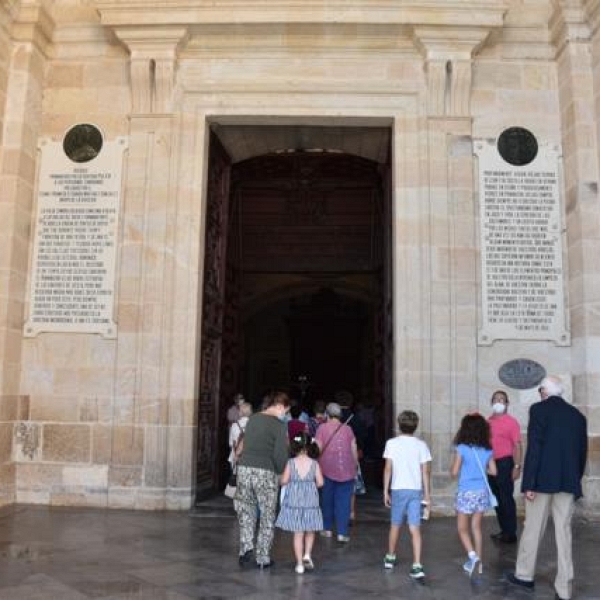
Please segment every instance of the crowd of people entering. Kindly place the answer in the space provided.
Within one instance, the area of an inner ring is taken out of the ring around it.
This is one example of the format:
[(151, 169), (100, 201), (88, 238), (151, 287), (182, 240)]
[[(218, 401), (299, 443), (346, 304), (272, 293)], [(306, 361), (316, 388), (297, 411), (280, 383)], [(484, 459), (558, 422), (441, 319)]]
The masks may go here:
[[(571, 524), (575, 501), (582, 496), (581, 482), (587, 459), (587, 423), (583, 414), (563, 399), (564, 387), (558, 377), (546, 377), (539, 386), (540, 401), (531, 406), (524, 463), (520, 424), (508, 413), (509, 397), (504, 390), (495, 391), (491, 399), (492, 414), (487, 418), (475, 411), (464, 416), (454, 438), (449, 472), (457, 481), (455, 505), (458, 538), (466, 554), (463, 570), (470, 576), (484, 572), (482, 518), (485, 512), (494, 508), (500, 530), (490, 536), (498, 543), (517, 543), (517, 515), (514, 494), (515, 481), (521, 478), (526, 514), (515, 570), (506, 574), (508, 584), (532, 590), (538, 549), (550, 513), (554, 522), (558, 558), (555, 586), (557, 600), (571, 599), (573, 576)], [(270, 554), (275, 527), (292, 533), (296, 573), (300, 575), (315, 568), (312, 553), (317, 534), (346, 545), (350, 540), (350, 528), (354, 515), (354, 497), (361, 489), (360, 460), (366, 437), (364, 423), (339, 402), (315, 402), (312, 416), (283, 392), (268, 393), (259, 412), (250, 416), (252, 407), (238, 397), (230, 418), (230, 463), (238, 481), (234, 498), (240, 533), (239, 565), (246, 566), (254, 562), (259, 569), (269, 569), (273, 564)], [(402, 526), (406, 524), (411, 537), (413, 558), (408, 574), (417, 581), (426, 578), (420, 525), (431, 506), (431, 453), (428, 445), (415, 434), (419, 424), (418, 413), (406, 409), (397, 416), (399, 434), (386, 442), (383, 454), (383, 502), (390, 510), (389, 543), (382, 562), (385, 569), (394, 569), (398, 563), (396, 552)]]

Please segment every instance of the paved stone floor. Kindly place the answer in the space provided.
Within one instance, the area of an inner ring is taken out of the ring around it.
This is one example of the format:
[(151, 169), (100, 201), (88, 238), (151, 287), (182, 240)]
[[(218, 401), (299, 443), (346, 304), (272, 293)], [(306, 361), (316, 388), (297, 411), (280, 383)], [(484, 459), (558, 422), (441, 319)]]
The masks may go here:
[[(73, 508), (54, 508), (19, 505), (0, 509), (0, 600), (82, 600), (86, 599), (119, 600), (257, 599), (308, 600), (326, 597), (330, 600), (364, 598), (418, 599), (547, 600), (554, 598), (552, 583), (555, 571), (554, 543), (550, 529), (541, 551), (535, 593), (511, 589), (503, 578), (503, 572), (513, 566), (517, 547), (494, 545), (487, 535), (495, 529), (495, 519), (485, 519), (485, 554), (483, 575), (471, 579), (460, 569), (464, 558), (457, 538), (454, 518), (434, 517), (424, 525), (424, 554), (427, 579), (423, 585), (413, 581), (407, 575), (410, 556), (408, 538), (403, 535), (400, 551), (401, 564), (393, 571), (385, 571), (381, 566), (387, 535), (387, 513), (376, 497), (358, 499), (359, 518), (348, 545), (340, 547), (335, 540), (318, 538), (314, 554), (316, 571), (300, 576), (294, 573), (290, 535), (278, 532), (273, 554), (276, 564), (272, 570), (262, 572), (254, 568), (240, 569), (237, 563), (237, 527), (230, 501), (221, 496), (208, 501), (192, 512), (137, 512)], [(580, 600), (600, 600), (600, 522), (577, 521), (575, 528), (576, 598)]]

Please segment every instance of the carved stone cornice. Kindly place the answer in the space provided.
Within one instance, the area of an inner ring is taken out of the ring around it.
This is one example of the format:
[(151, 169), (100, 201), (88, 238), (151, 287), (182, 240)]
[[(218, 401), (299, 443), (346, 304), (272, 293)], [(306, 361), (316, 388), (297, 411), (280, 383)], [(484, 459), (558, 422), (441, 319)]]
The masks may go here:
[[(239, 28), (245, 25), (310, 23), (315, 24), (336, 24), (403, 25), (411, 28), (415, 45), (423, 55), (428, 73), (430, 115), (468, 116), (469, 112), (472, 56), (486, 40), (490, 32), (502, 26), (507, 7), (506, 0), (305, 0), (213, 0), (209, 3), (204, 0), (95, 0), (102, 24), (112, 29), (131, 50), (134, 111), (151, 112), (158, 110), (152, 97), (148, 60), (156, 60), (150, 50), (155, 43), (152, 31), (160, 38), (162, 31), (177, 31), (183, 27), (191, 36), (201, 31), (203, 25), (234, 24)], [(173, 68), (168, 61), (173, 58), (161, 61), (160, 68), (166, 71), (162, 78), (168, 91)], [(156, 62), (156, 74), (160, 70)]]
[(424, 58), (427, 76), (428, 116), (470, 117), (470, 105), (472, 74), (472, 58), (485, 42), (491, 32), (491, 28), (475, 27), (414, 27), (413, 32), (414, 43)]
[(55, 23), (43, 4), (34, 0), (23, 0), (19, 6), (11, 28), (11, 37), (16, 42), (26, 42), (31, 43), (43, 54), (47, 56), (52, 43), (52, 39)]
[(209, 2), (202, 0), (97, 0), (96, 4), (103, 24), (113, 26), (136, 24), (141, 25), (194, 25), (231, 23), (242, 24), (275, 23), (351, 23), (472, 26), (496, 27), (501, 26), (506, 7), (504, 0), (304, 0), (300, 3), (296, 0), (216, 0)]
[(559, 56), (568, 43), (577, 42), (588, 42), (591, 38), (591, 31), (588, 16), (581, 0), (557, 0), (554, 4), (554, 9), (549, 22), (549, 27), (551, 36), (551, 40), (557, 50)]
[(115, 27), (114, 31), (117, 36), (127, 47), (130, 53), (130, 60), (133, 112), (142, 114), (159, 113), (169, 113), (172, 109), (173, 93), (178, 54), (180, 48), (187, 38), (188, 32), (186, 27), (172, 26), (142, 27), (129, 26), (131, 27)]

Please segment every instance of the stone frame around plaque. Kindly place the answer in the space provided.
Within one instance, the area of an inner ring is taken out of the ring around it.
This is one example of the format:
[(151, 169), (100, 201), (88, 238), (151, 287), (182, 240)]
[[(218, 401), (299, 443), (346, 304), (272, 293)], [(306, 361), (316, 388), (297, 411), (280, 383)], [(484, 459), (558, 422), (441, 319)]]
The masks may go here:
[(480, 303), (481, 315), (478, 334), (478, 345), (490, 345), (499, 340), (525, 340), (552, 341), (558, 346), (567, 346), (571, 344), (567, 304), (567, 278), (565, 270), (563, 185), (561, 164), (562, 154), (559, 144), (539, 144), (535, 159), (525, 165), (513, 165), (503, 159), (499, 152), (496, 139), (474, 140), (474, 148), (479, 207), (479, 249)]
[(27, 315), (23, 331), (24, 337), (34, 337), (41, 333), (47, 332), (99, 334), (106, 338), (117, 338), (117, 325), (114, 312), (116, 304), (116, 270), (119, 251), (119, 239), (124, 160), (128, 144), (127, 137), (118, 137), (113, 140), (106, 140), (97, 126), (86, 123), (85, 127), (93, 127), (102, 136), (100, 145), (94, 143), (94, 152), (75, 155), (85, 160), (76, 160), (67, 154), (65, 139), (78, 125), (71, 126), (61, 140), (42, 137), (39, 141), (39, 165), (35, 194), (36, 200), (31, 263), (28, 280)]

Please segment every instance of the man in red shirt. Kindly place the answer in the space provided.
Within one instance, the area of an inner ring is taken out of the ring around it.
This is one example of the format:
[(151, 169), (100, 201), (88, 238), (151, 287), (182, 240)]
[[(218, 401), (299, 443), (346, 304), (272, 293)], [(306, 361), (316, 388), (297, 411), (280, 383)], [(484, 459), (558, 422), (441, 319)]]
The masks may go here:
[(517, 542), (517, 523), (516, 506), (514, 498), (514, 481), (520, 477), (521, 467), (522, 447), (520, 425), (515, 418), (507, 414), (509, 400), (506, 392), (499, 390), (492, 395), (491, 402), (493, 413), (488, 420), (490, 426), (493, 457), (497, 466), (497, 476), (489, 476), (490, 487), (498, 500), (498, 505), (495, 510), (500, 528), (499, 532), (492, 534), (492, 538), (497, 541), (511, 544)]

